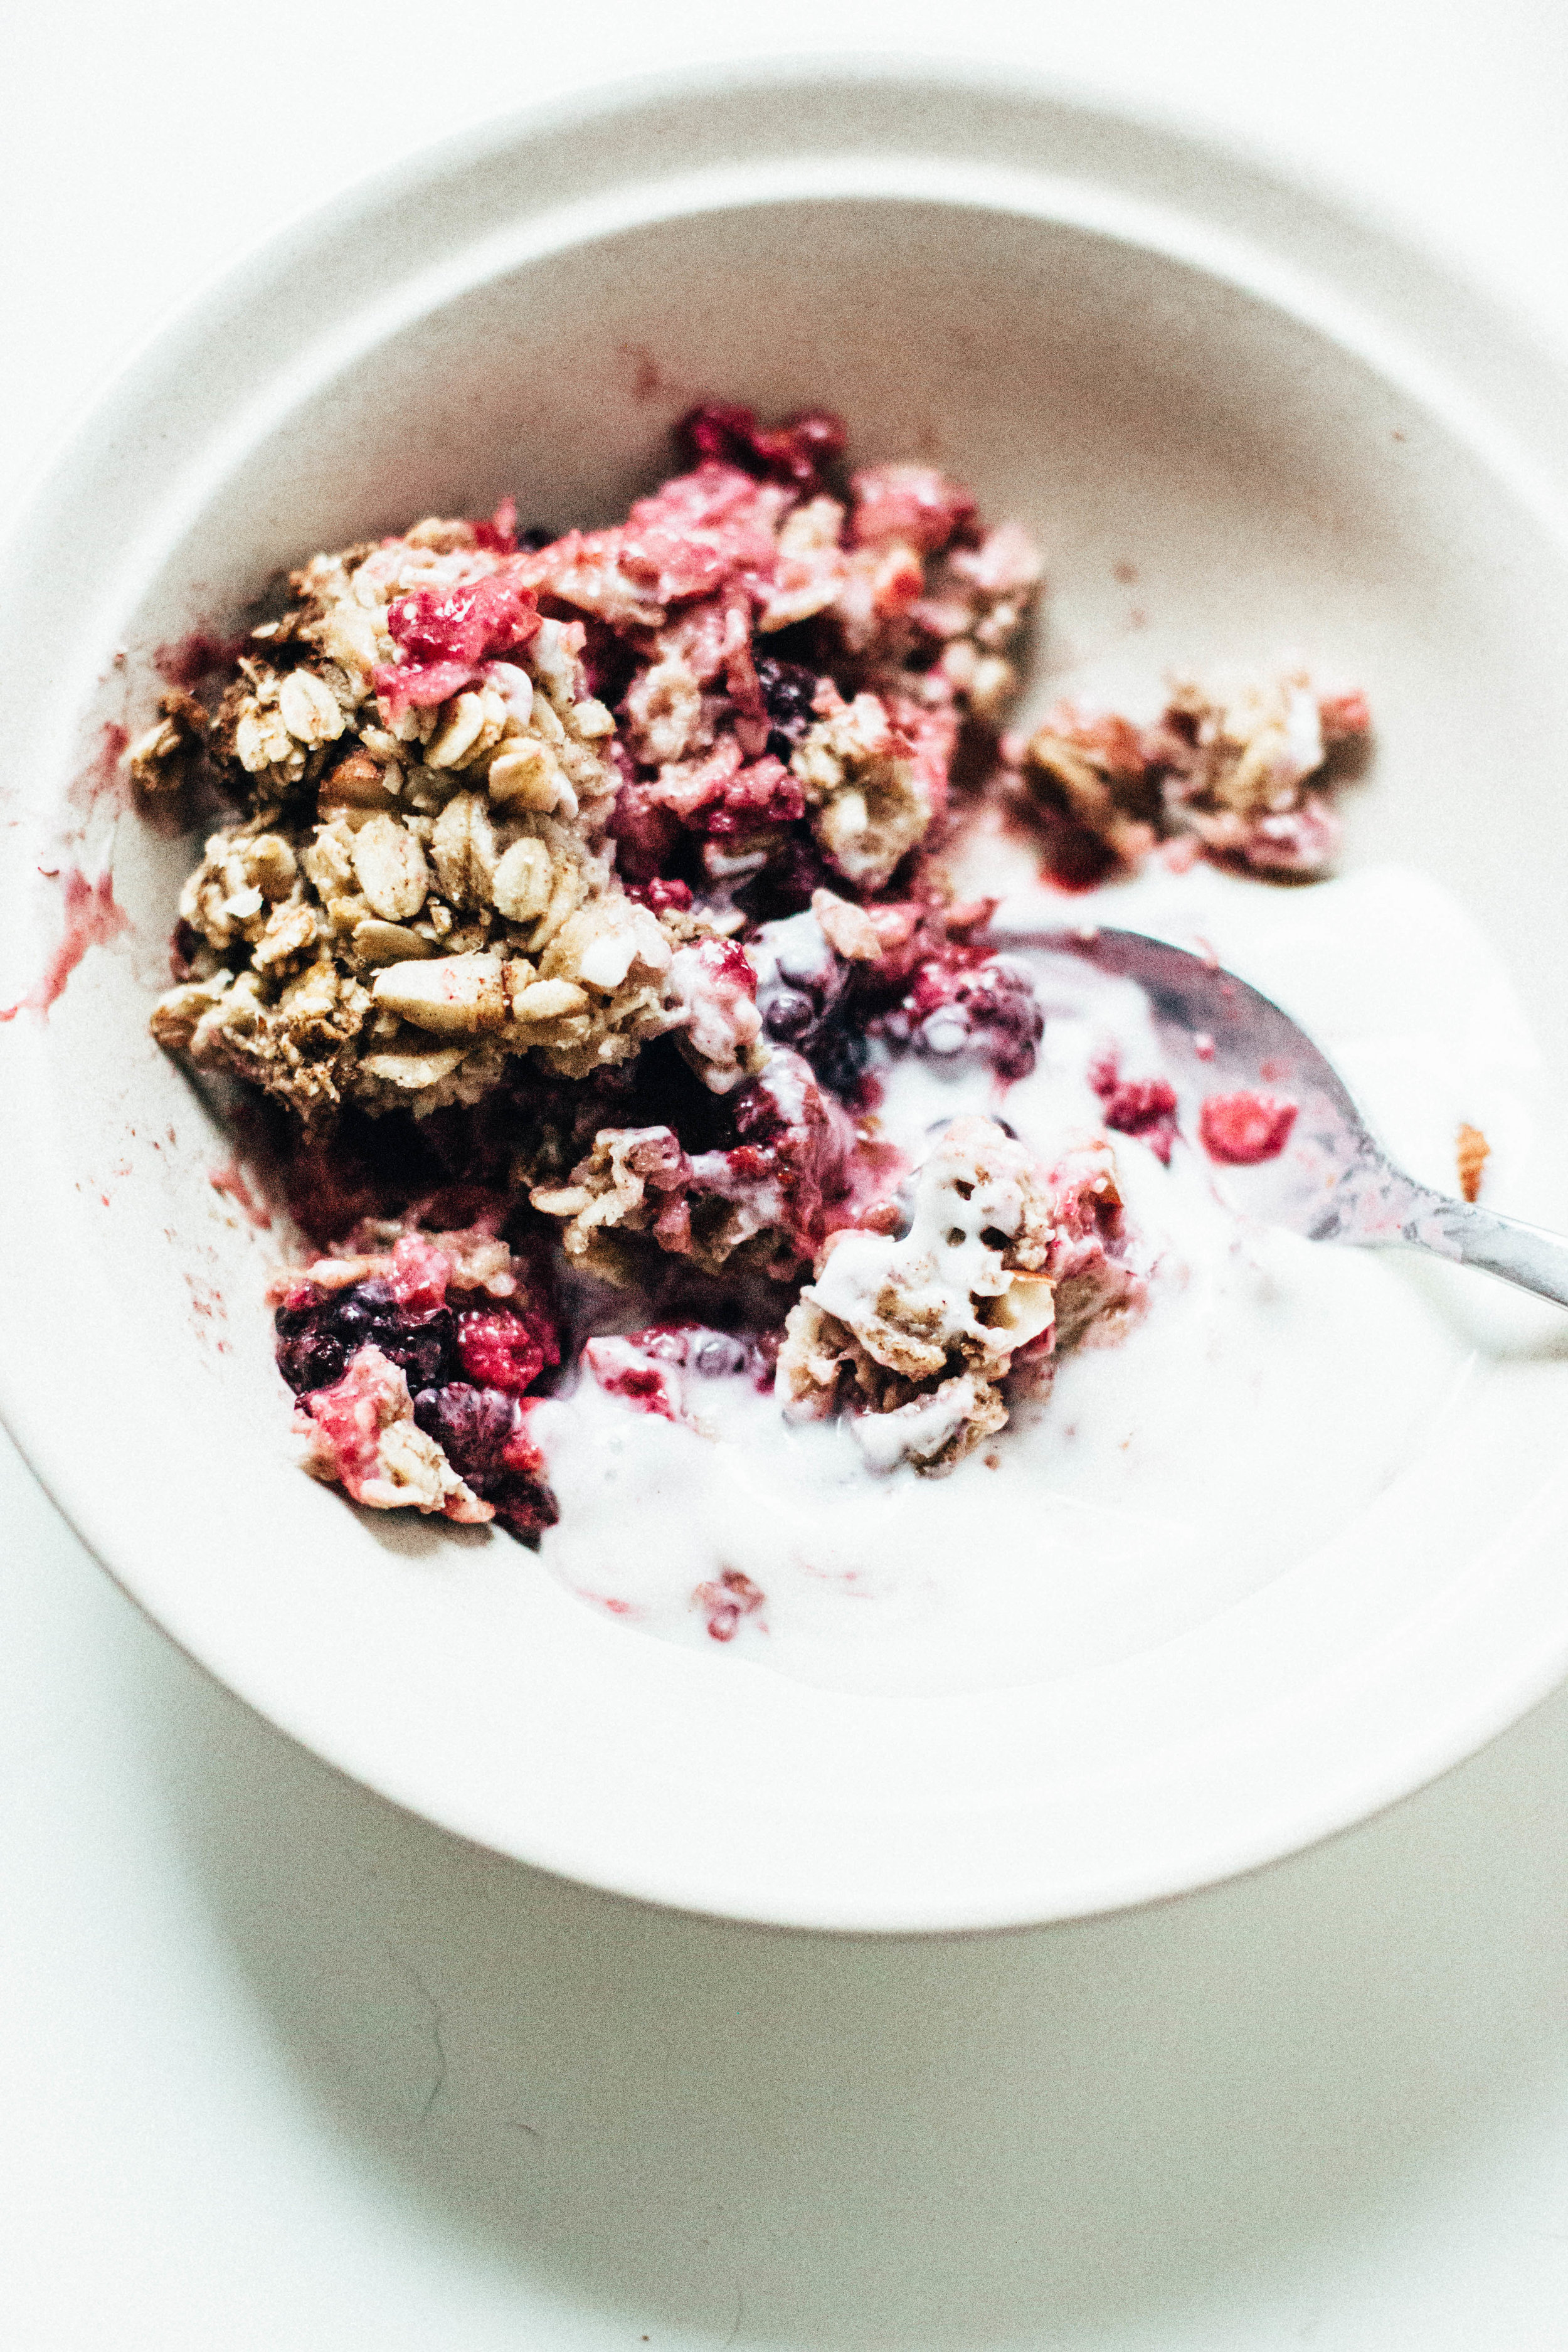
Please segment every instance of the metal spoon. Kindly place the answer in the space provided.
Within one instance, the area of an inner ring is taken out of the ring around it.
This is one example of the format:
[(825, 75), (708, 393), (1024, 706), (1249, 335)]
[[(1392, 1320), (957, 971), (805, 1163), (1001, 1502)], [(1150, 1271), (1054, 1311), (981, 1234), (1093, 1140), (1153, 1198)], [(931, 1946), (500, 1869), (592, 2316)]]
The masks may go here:
[(1568, 1238), (1444, 1194), (1398, 1170), (1376, 1139), (1344, 1081), (1312, 1041), (1278, 1005), (1236, 976), (1198, 956), (1141, 933), (1104, 928), (1052, 939), (1107, 972), (1131, 980), (1147, 994), (1175, 1073), (1190, 1073), (1205, 1094), (1258, 1088), (1294, 1100), (1299, 1114), (1279, 1158), (1236, 1171), (1249, 1211), (1313, 1239), (1356, 1244), (1411, 1244), (1501, 1277), (1519, 1286), (1568, 1307)]

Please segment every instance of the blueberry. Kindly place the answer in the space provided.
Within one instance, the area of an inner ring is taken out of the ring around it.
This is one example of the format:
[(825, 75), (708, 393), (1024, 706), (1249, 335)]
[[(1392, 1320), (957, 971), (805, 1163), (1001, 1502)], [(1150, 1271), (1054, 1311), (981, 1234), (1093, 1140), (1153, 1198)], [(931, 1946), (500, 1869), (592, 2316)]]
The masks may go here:
[(764, 1026), (771, 1036), (784, 1040), (798, 1037), (809, 1027), (816, 1014), (816, 1008), (811, 999), (799, 992), (784, 989), (771, 995), (764, 1013)]
[(297, 1395), (331, 1386), (342, 1375), (348, 1358), (341, 1342), (319, 1328), (309, 1328), (281, 1336), (276, 1356), (281, 1374)]
[(690, 1358), (690, 1368), (703, 1377), (721, 1377), (733, 1375), (744, 1370), (749, 1351), (742, 1341), (730, 1335), (713, 1333), (705, 1336), (697, 1345)]
[(792, 751), (814, 722), (816, 715), (812, 707), (818, 683), (816, 676), (805, 666), (764, 656), (756, 661), (756, 671), (771, 728), (768, 750), (787, 763)]
[(480, 1492), (502, 1472), (501, 1455), (515, 1422), (514, 1400), (506, 1391), (479, 1389), (459, 1381), (420, 1389), (414, 1398), (414, 1414), (418, 1426), (437, 1442), (458, 1474)]
[(442, 1381), (451, 1368), (456, 1339), (456, 1319), (449, 1309), (442, 1308), (417, 1318), (401, 1314), (378, 1326), (368, 1335), (371, 1342), (405, 1372), (411, 1389), (434, 1386)]
[(338, 1293), (323, 1295), (311, 1303), (279, 1310), (275, 1318), (279, 1369), (291, 1388), (299, 1394), (331, 1385), (340, 1379), (353, 1356), (364, 1345), (373, 1345), (406, 1373), (411, 1388), (432, 1387), (444, 1380), (450, 1370), (456, 1337), (455, 1318), (450, 1310), (416, 1311), (400, 1307), (386, 1281), (374, 1276)]

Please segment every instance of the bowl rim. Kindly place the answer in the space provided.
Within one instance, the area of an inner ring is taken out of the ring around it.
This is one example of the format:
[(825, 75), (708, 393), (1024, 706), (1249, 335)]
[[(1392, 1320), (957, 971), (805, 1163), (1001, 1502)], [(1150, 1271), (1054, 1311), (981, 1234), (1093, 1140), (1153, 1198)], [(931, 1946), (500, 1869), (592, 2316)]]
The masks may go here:
[[(942, 152), (957, 153), (990, 108), (1075, 131), (1077, 162), (1091, 174), (1096, 156), (1133, 243), (1164, 208), (1178, 244), (1195, 245), (1217, 275), (1257, 268), (1246, 282), (1272, 300), (1321, 285), (1338, 312), (1382, 322), (1430, 383), (1456, 386), (1459, 407), (1568, 546), (1568, 414), (1562, 361), (1506, 304), (1337, 191), (1171, 110), (1126, 106), (1077, 82), (993, 64), (876, 53), (706, 63), (641, 75), (512, 109), (407, 153), (261, 235), (168, 309), (93, 385), (52, 445), (27, 469), (0, 527), (0, 628), (5, 625), (5, 578), (113, 410), (132, 408), (186, 347), (210, 337), (216, 314), (246, 306), (289, 276), (299, 253), (350, 238), (489, 157), (521, 156), (551, 137), (607, 131), (784, 92), (886, 96), (897, 105), (949, 109)], [(932, 1899), (847, 1910), (823, 1902), (783, 1903), (671, 1881), (661, 1870), (601, 1872), (568, 1846), (528, 1850), (484, 1833), (393, 1773), (366, 1774), (303, 1709), (252, 1687), (229, 1659), (217, 1665), (151, 1601), (134, 1556), (143, 1546), (116, 1526), (69, 1458), (35, 1371), (26, 1380), (0, 1303), (0, 1414), (57, 1506), (120, 1586), (198, 1666), (334, 1767), (453, 1833), (592, 1885), (682, 1909), (778, 1927), (847, 1932), (978, 1932), (1160, 1902), (1257, 1868), (1365, 1820), (1469, 1756), (1539, 1702), (1568, 1674), (1568, 1617), (1524, 1656), (1500, 1664), (1371, 1770), (1325, 1782), (1314, 1805), (1293, 1804), (1242, 1835), (1173, 1853), (1164, 1868), (1058, 1895), (964, 1907)], [(640, 185), (647, 173), (619, 173), (603, 138), (598, 177), (606, 188)], [(879, 146), (868, 130), (860, 151), (876, 157), (908, 153), (908, 139)], [(1143, 212), (1125, 208), (1128, 180)]]

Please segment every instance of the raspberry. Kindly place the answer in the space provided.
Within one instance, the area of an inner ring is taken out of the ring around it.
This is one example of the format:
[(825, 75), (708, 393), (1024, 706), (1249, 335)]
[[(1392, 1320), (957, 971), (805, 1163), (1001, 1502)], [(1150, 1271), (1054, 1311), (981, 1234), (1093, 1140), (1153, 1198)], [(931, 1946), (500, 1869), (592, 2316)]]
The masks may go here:
[(528, 645), (542, 625), (532, 591), (520, 586), (501, 571), (452, 589), (417, 588), (388, 607), (387, 627), (400, 648), (400, 661), (375, 668), (374, 687), (397, 712), (411, 707), (432, 708), (470, 685), (482, 660)]
[(716, 839), (752, 833), (763, 826), (794, 823), (805, 815), (805, 795), (798, 782), (777, 758), (770, 754), (738, 772), (690, 817), (691, 828)]
[(444, 1254), (417, 1234), (401, 1236), (393, 1249), (391, 1270), (386, 1282), (397, 1305), (417, 1311), (432, 1309), (443, 1306), (451, 1272), (450, 1262)]
[(1143, 1139), (1164, 1165), (1169, 1165), (1176, 1132), (1176, 1096), (1166, 1079), (1127, 1081), (1120, 1079), (1116, 1059), (1111, 1054), (1089, 1072), (1090, 1083), (1101, 1098), (1103, 1121), (1110, 1129)]
[(1297, 1116), (1298, 1106), (1289, 1099), (1249, 1089), (1205, 1097), (1200, 1111), (1199, 1131), (1209, 1157), (1223, 1163), (1240, 1165), (1257, 1164), (1277, 1158), (1285, 1147)]
[(757, 976), (755, 969), (742, 948), (733, 940), (709, 938), (699, 941), (697, 949), (698, 957), (710, 981), (719, 986), (743, 993), (748, 999), (754, 1000), (757, 992)]
[(908, 545), (927, 552), (945, 547), (956, 533), (968, 529), (973, 520), (976, 503), (968, 492), (933, 467), (908, 463), (891, 463), (858, 471), (852, 483), (851, 542), (858, 546)]
[(637, 1339), (591, 1339), (584, 1348), (584, 1361), (604, 1392), (622, 1399), (642, 1412), (675, 1422), (680, 1418), (679, 1388), (668, 1370), (637, 1352)]
[(531, 1310), (526, 1319), (509, 1309), (465, 1312), (458, 1319), (457, 1357), (466, 1376), (480, 1386), (520, 1395), (531, 1386), (547, 1363), (552, 1366), (560, 1362), (559, 1342), (547, 1318)]
[[(517, 507), (515, 499), (509, 495), (499, 503), (491, 518), (475, 520), (472, 525), (476, 544), (481, 549), (500, 554), (510, 554), (515, 551), (518, 544)], [(543, 543), (548, 543), (548, 535)]]
[(532, 593), (518, 586), (502, 572), (494, 572), (467, 584), (446, 590), (419, 588), (389, 605), (386, 627), (411, 664), (455, 661), (471, 665), (526, 643), (538, 632), (539, 621)]
[(672, 813), (653, 798), (647, 785), (634, 782), (621, 785), (606, 828), (617, 845), (617, 868), (632, 882), (653, 885), (674, 854), (681, 837), (681, 827)]
[(691, 907), (693, 895), (690, 887), (685, 882), (674, 879), (657, 878), (645, 883), (629, 883), (626, 886), (627, 897), (646, 905), (656, 914), (670, 911), (685, 911)]

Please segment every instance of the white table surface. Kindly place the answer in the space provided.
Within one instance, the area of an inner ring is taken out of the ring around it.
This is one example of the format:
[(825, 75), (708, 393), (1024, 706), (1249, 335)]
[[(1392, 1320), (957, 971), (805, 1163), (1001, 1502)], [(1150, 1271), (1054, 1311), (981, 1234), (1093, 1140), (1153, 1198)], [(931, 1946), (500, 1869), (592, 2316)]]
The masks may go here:
[[(969, 1943), (837, 1944), (681, 1920), (583, 1892), (466, 1849), (339, 1780), (217, 1690), (138, 1618), (5, 1447), (0, 1451), (0, 2342), (16, 2351), (330, 2352), (749, 2345), (1253, 2352), (1558, 2352), (1568, 2338), (1568, 1702), (1562, 1696), (1438, 1787), (1332, 1845), (1229, 1888), (1111, 1921)], [(1568, 351), (1568, 11), (1532, 0), (1125, 0), (1118, 6), (701, 6), (275, 0), (267, 7), (68, 4), (9, 18), (0, 279), (13, 364), (0, 385), (0, 497), (125, 344), (240, 245), (404, 150), (530, 96), (692, 57), (897, 43), (1037, 60), (1109, 94), (1179, 110), (1333, 181), (1486, 278)]]

